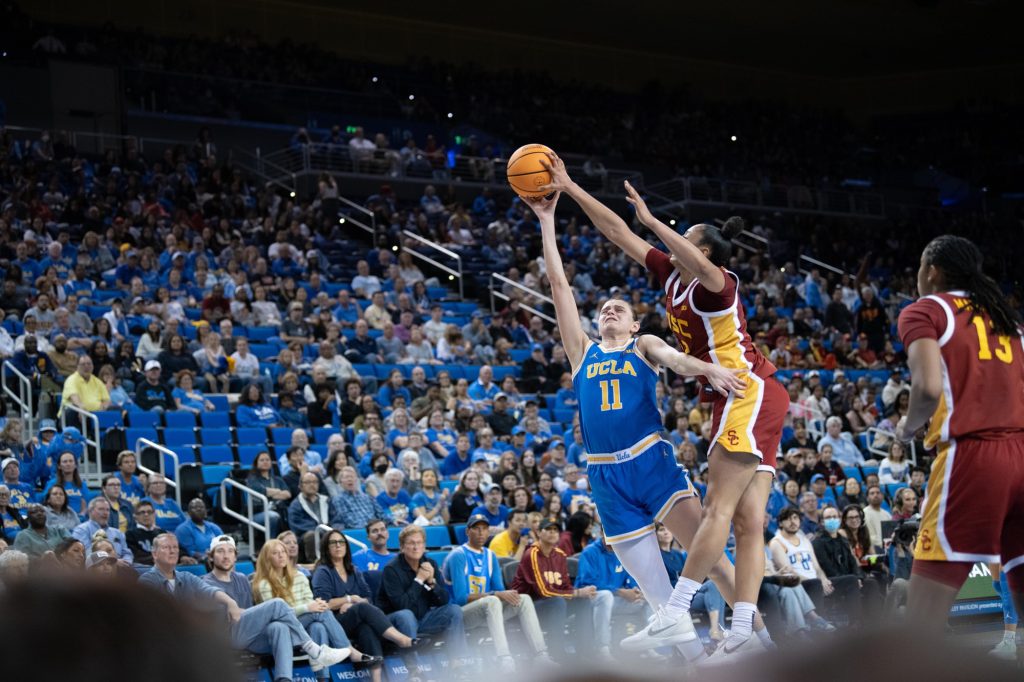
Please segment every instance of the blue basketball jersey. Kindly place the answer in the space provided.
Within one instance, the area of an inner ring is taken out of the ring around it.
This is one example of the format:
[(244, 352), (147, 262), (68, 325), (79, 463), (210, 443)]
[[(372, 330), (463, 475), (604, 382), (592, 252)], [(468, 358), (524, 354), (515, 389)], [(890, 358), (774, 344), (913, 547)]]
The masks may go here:
[(656, 386), (659, 373), (637, 352), (635, 338), (619, 349), (603, 350), (597, 343), (589, 342), (585, 349), (583, 361), (573, 374), (573, 382), (579, 404), (581, 428), (585, 448), (588, 453), (613, 453), (628, 448), (650, 435), (664, 430), (656, 400)]

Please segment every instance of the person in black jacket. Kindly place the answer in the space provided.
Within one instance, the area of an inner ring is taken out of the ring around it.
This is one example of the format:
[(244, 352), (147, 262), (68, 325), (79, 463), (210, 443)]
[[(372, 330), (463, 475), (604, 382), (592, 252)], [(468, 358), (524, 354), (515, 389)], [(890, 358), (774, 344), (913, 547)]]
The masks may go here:
[(378, 604), (384, 612), (390, 614), (405, 610), (411, 612), (416, 621), (416, 632), (404, 632), (410, 637), (415, 638), (420, 634), (443, 633), (450, 657), (457, 661), (467, 655), (467, 644), (461, 608), (449, 601), (449, 594), (442, 581), (440, 569), (433, 560), (425, 556), (426, 538), (424, 529), (417, 525), (408, 525), (399, 534), (400, 554), (384, 567)]
[(161, 382), (161, 365), (159, 361), (151, 360), (145, 364), (145, 380), (139, 383), (136, 389), (135, 398), (136, 405), (142, 410), (156, 412), (174, 411), (178, 408), (168, 384)]
[(853, 554), (846, 538), (840, 535), (841, 513), (834, 505), (826, 505), (821, 509), (822, 529), (812, 542), (815, 555), (824, 573), (831, 581), (834, 588), (833, 597), (841, 601), (852, 623), (861, 622), (864, 618), (876, 615), (881, 605), (881, 596), (878, 583), (871, 579), (862, 571), (856, 558)]

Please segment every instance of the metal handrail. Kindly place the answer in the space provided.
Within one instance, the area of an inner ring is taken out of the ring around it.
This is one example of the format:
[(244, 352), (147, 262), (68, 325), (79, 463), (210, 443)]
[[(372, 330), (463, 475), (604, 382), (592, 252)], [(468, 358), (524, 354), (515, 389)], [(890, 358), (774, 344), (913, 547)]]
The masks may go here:
[(365, 207), (345, 197), (339, 195), (338, 200), (344, 204), (368, 217), (369, 221), (368, 225), (348, 215), (339, 219), (343, 223), (346, 221), (351, 222), (357, 226), (370, 233), (374, 245), (378, 245), (376, 215)]
[[(92, 463), (95, 467), (90, 471), (84, 471), (82, 478), (97, 484), (101, 482), (103, 474), (101, 460), (101, 436), (98, 416), (65, 400), (62, 404), (60, 419), (62, 431), (67, 427), (67, 416), (69, 412), (77, 413), (81, 416), (84, 425), (91, 425), (92, 428), (83, 428), (86, 446), (92, 445), (95, 459)], [(88, 463), (89, 455), (88, 447), (83, 452), (83, 464)], [(95, 438), (90, 440), (90, 432), (95, 433)]]
[[(181, 502), (180, 471), (180, 461), (178, 455), (171, 450), (162, 445), (144, 437), (139, 437), (136, 441), (134, 448), (138, 470), (150, 475), (159, 473), (167, 480), (167, 484), (174, 488), (175, 499), (179, 506)], [(141, 464), (142, 460), (141, 456), (142, 450), (151, 448), (157, 450), (161, 455), (158, 459), (159, 464), (158, 471), (150, 469)], [(167, 477), (164, 455), (169, 456), (173, 463), (173, 480)]]
[[(36, 431), (35, 426), (34, 411), (32, 405), (32, 390), (31, 381), (9, 361), (4, 361), (0, 373), (0, 383), (2, 383), (4, 392), (18, 405), (22, 420), (25, 427), (23, 432), (31, 437)], [(7, 379), (9, 372), (18, 378), (19, 384), (19, 390), (17, 394), (9, 387)]]
[[(318, 561), (321, 556), (320, 546), (321, 544), (321, 537), (324, 532), (330, 532), (338, 530), (326, 524), (320, 524), (314, 529), (315, 537), (315, 554)], [(340, 531), (343, 534), (350, 545), (356, 545), (362, 550), (368, 549), (368, 545)]]
[[(885, 440), (886, 444), (891, 441), (896, 439), (895, 433), (891, 431), (887, 431), (876, 427), (868, 427), (864, 430), (868, 433), (868, 450), (873, 454), (880, 455), (883, 459), (889, 455), (888, 450), (875, 444), (878, 436), (882, 436)], [(912, 438), (909, 442), (909, 452), (907, 458), (913, 466), (917, 464), (916, 453), (916, 443)], [(905, 441), (903, 445), (908, 445)]]
[(458, 280), (459, 297), (464, 299), (464, 281), (463, 260), (461, 255), (443, 246), (409, 230), (403, 230), (403, 235), (416, 241), (425, 246), (433, 249), (450, 258), (454, 259), (457, 265), (457, 270), (451, 268), (428, 256), (417, 251), (409, 246), (403, 245), (403, 249), (416, 257), (448, 274), (448, 281)]
[[(508, 302), (513, 298), (504, 293), (499, 285), (495, 285), (495, 281), (512, 286), (543, 302), (554, 305), (553, 299), (538, 291), (530, 288), (503, 275), (491, 272), (489, 285), (491, 308), (492, 314), (498, 311), (495, 302), (495, 298)], [(520, 300), (521, 307), (552, 324), (557, 324), (557, 320), (546, 313)]]
[(806, 261), (816, 267), (823, 268), (840, 275), (848, 274), (841, 269), (807, 255), (801, 254), (799, 259), (802, 261)]
[[(258, 530), (263, 532), (265, 540), (269, 540), (269, 525), (268, 512), (270, 511), (269, 498), (265, 495), (231, 478), (225, 478), (221, 481), (220, 490), (220, 497), (221, 509), (224, 513), (248, 526), (249, 542), (250, 553), (255, 551), (255, 532)], [(247, 511), (247, 517), (227, 506), (227, 487), (236, 488), (245, 495)], [(254, 520), (254, 499), (262, 501), (263, 505), (264, 523), (260, 524)]]

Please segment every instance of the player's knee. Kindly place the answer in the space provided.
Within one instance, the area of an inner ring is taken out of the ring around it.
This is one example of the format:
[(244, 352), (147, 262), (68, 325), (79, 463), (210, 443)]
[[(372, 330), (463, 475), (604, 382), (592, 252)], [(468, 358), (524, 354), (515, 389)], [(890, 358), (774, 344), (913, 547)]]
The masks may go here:
[(738, 536), (746, 536), (750, 534), (763, 534), (765, 513), (763, 509), (752, 508), (748, 505), (740, 505), (733, 516), (734, 533)]

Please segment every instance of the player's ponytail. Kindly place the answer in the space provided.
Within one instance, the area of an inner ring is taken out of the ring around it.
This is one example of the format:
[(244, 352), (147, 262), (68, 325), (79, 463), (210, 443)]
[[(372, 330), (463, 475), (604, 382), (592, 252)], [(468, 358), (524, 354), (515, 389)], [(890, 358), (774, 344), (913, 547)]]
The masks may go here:
[(709, 224), (703, 224), (701, 245), (709, 248), (709, 260), (716, 266), (725, 266), (732, 252), (731, 240), (745, 229), (745, 221), (736, 215), (727, 219), (721, 227)]
[(1020, 334), (1022, 325), (1019, 315), (1006, 301), (1005, 297), (994, 280), (983, 272), (983, 259), (980, 250), (968, 239), (952, 235), (942, 235), (932, 240), (924, 249), (924, 262), (943, 271), (947, 290), (963, 289), (968, 292), (971, 300), (972, 317), (980, 311), (986, 313), (991, 319), (994, 332), (999, 335), (1015, 336)]

